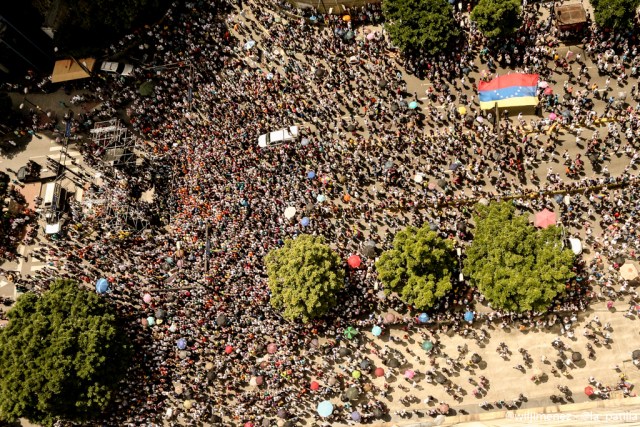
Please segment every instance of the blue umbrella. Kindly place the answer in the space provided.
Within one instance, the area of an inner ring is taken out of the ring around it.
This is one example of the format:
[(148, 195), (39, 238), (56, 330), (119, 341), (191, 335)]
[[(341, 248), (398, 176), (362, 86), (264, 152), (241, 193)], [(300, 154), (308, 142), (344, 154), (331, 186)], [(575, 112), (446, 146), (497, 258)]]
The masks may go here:
[(413, 102), (409, 103), (408, 108), (410, 109), (414, 109), (418, 108), (419, 103), (415, 101), (411, 101)]
[(355, 411), (351, 413), (351, 419), (357, 422), (361, 420), (361, 415), (356, 411)]
[(102, 278), (97, 281), (96, 286), (96, 292), (102, 294), (106, 293), (108, 290), (108, 283), (107, 279), (103, 278)]
[(382, 331), (382, 328), (376, 325), (376, 326), (373, 327), (371, 332), (372, 332), (373, 335), (377, 337), (381, 335)]
[(177, 346), (180, 350), (184, 350), (186, 348), (187, 344), (186, 340), (184, 338), (180, 338), (177, 342)]
[(562, 203), (563, 201), (563, 196), (561, 194), (557, 194), (554, 198), (557, 204), (558, 203)]
[(464, 315), (464, 320), (468, 322), (472, 322), (474, 319), (474, 313), (470, 311), (467, 311)]
[(307, 217), (303, 217), (300, 222), (301, 225), (306, 227), (307, 226), (310, 224), (310, 219)]
[(249, 40), (249, 41), (245, 43), (244, 48), (247, 50), (249, 50), (255, 46), (256, 42), (253, 40)]
[(326, 196), (325, 196), (321, 194), (320, 193), (317, 197), (317, 201), (320, 202), (324, 202), (326, 200)]
[(425, 313), (421, 313), (418, 317), (419, 322), (422, 323), (427, 323), (430, 319), (430, 317)]
[(314, 171), (309, 171), (307, 174), (307, 178), (310, 179), (316, 178), (315, 177), (316, 175)]
[(325, 401), (320, 402), (317, 407), (317, 411), (319, 415), (323, 417), (327, 417), (331, 415), (334, 409), (332, 403), (329, 401), (325, 400)]

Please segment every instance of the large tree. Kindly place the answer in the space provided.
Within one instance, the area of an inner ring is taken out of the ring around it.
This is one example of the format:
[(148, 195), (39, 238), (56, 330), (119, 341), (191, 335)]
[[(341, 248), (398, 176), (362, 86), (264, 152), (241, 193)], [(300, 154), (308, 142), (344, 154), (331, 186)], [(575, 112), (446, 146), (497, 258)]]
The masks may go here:
[(474, 219), (476, 226), (473, 242), (465, 253), (467, 257), (464, 263), (464, 272), (484, 295), (494, 308), (511, 312), (542, 311), (548, 309), (555, 298), (564, 293), (566, 282), (574, 276), (572, 270), (575, 254), (569, 249), (563, 249), (560, 229), (555, 226), (540, 230), (532, 226), (526, 216), (516, 214), (514, 206), (507, 202), (498, 203), (493, 202), (487, 206), (477, 205)]
[(471, 20), (475, 22), (482, 33), (489, 38), (493, 38), (510, 35), (519, 29), (522, 23), (521, 14), (521, 0), (480, 0), (471, 13)]
[(433, 55), (445, 50), (453, 39), (459, 34), (458, 26), (453, 16), (453, 7), (445, 0), (382, 0), (383, 11), (386, 21), (386, 28), (394, 44), (406, 53), (425, 53)]
[(640, 4), (640, 0), (591, 0), (591, 4), (594, 10), (594, 15), (596, 23), (600, 26), (606, 28), (618, 30), (625, 30), (633, 27), (637, 8)]
[(286, 240), (283, 247), (271, 251), (265, 259), (268, 276), (268, 283), (271, 293), (271, 303), (274, 308), (282, 310), (283, 317), (289, 320), (300, 320), (304, 322), (325, 314), (336, 305), (337, 299), (336, 295), (344, 286), (344, 270), (340, 258), (324, 241), (324, 237), (316, 237), (309, 235), (301, 235), (296, 238)]
[(379, 279), (384, 285), (386, 293), (396, 292), (404, 302), (422, 310), (432, 307), (438, 298), (442, 297), (452, 288), (451, 277), (457, 263), (454, 253), (454, 244), (452, 240), (441, 238), (426, 224), (419, 229), (411, 225), (395, 235), (393, 243), (393, 248), (384, 252), (376, 264)]
[(114, 311), (103, 299), (92, 292), (79, 288), (75, 282), (58, 280), (51, 284), (50, 289), (41, 296), (30, 293), (21, 296), (9, 314), (9, 322), (5, 329), (0, 330), (0, 420), (13, 421), (18, 418), (27, 418), (32, 422), (50, 426), (57, 418), (82, 422), (90, 419), (101, 412), (111, 400), (116, 386), (126, 371), (129, 352), (124, 336), (118, 327)]

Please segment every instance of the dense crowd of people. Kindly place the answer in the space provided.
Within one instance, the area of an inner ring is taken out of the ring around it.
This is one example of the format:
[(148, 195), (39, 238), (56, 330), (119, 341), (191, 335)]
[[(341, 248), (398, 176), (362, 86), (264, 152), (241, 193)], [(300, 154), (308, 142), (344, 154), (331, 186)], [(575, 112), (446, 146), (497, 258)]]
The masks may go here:
[[(619, 279), (616, 268), (627, 259), (636, 260), (639, 234), (634, 225), (639, 193), (636, 176), (638, 107), (628, 104), (639, 95), (633, 78), (638, 62), (634, 39), (589, 25), (578, 53), (561, 54), (550, 6), (527, 6), (523, 26), (509, 45), (488, 43), (469, 19), (465, 3), (454, 14), (465, 34), (454, 51), (435, 56), (404, 57), (395, 51), (383, 30), (379, 4), (349, 11), (350, 20), (269, 1), (234, 4), (200, 1), (171, 7), (161, 24), (132, 33), (108, 49), (111, 55), (128, 45), (134, 45), (152, 66), (137, 71), (136, 79), (111, 79), (86, 83), (102, 103), (102, 110), (68, 118), (79, 131), (125, 107), (133, 130), (145, 140), (147, 174), (103, 171), (103, 185), (88, 188), (88, 198), (110, 198), (156, 225), (142, 233), (127, 231), (107, 220), (119, 212), (76, 206), (66, 239), (48, 243), (31, 255), (52, 264), (19, 283), (37, 291), (46, 289), (48, 279), (57, 275), (79, 279), (91, 286), (101, 277), (109, 278), (109, 297), (129, 320), (130, 335), (141, 349), (108, 421), (108, 425), (148, 425), (166, 418), (190, 425), (206, 421), (226, 425), (274, 425), (276, 417), (293, 425), (300, 419), (313, 419), (316, 426), (378, 419), (388, 412), (389, 384), (374, 381), (374, 356), (384, 361), (383, 377), (406, 375), (405, 404), (417, 403), (410, 389), (423, 380), (445, 390), (453, 402), (462, 401), (463, 385), (453, 383), (451, 373), (465, 371), (473, 377), (477, 359), (460, 347), (457, 355), (438, 349), (439, 334), (453, 332), (483, 343), (493, 325), (545, 330), (558, 324), (562, 335), (572, 337), (576, 315), (594, 300), (626, 301), (632, 310), (640, 301), (635, 290)], [(465, 282), (439, 301), (426, 328), (416, 321), (417, 314), (394, 297), (382, 294), (371, 257), (362, 254), (365, 241), (374, 240), (378, 251), (389, 248), (395, 233), (408, 225), (426, 224), (462, 246), (470, 239), (472, 204), (480, 200), (509, 199), (524, 213), (552, 208), (568, 232), (595, 249), (593, 259), (576, 262), (576, 275), (550, 315), (478, 312), (472, 325), (461, 316), (483, 298)], [(364, 262), (360, 269), (349, 269), (340, 305), (327, 318), (304, 325), (288, 323), (270, 307), (263, 258), (271, 250), (303, 232), (325, 236), (344, 258), (359, 252)], [(496, 76), (499, 68), (538, 73), (549, 86), (563, 85), (561, 94), (539, 88), (540, 115), (529, 121), (504, 114), (499, 119), (478, 106), (473, 75)], [(431, 354), (405, 354), (362, 333), (376, 325), (410, 334), (435, 345)], [(300, 139), (260, 149), (258, 135), (295, 125), (300, 127)], [(591, 60), (615, 87), (598, 88), (584, 63)], [(405, 69), (429, 82), (425, 93), (411, 93)], [(330, 418), (319, 417), (315, 409), (321, 400), (340, 398)], [(88, 163), (98, 168), (96, 146), (86, 140), (81, 149)], [(430, 416), (449, 414), (449, 404), (429, 398)], [(149, 79), (155, 84), (153, 97), (141, 96), (134, 82)], [(487, 378), (468, 378), (478, 399), (486, 394)], [(519, 406), (526, 400), (522, 395), (506, 402), (482, 403), (481, 408)], [(628, 163), (622, 174), (612, 175), (608, 170), (611, 160)], [(150, 204), (137, 199), (154, 184), (155, 198)], [(349, 325), (361, 331), (354, 339), (344, 336)], [(298, 215), (290, 220), (283, 215), (286, 207), (294, 207)], [(553, 169), (556, 162), (565, 162), (564, 174)], [(594, 175), (586, 176), (584, 162), (588, 159)], [(631, 88), (624, 99), (616, 93)], [(311, 391), (313, 380), (322, 385)]]

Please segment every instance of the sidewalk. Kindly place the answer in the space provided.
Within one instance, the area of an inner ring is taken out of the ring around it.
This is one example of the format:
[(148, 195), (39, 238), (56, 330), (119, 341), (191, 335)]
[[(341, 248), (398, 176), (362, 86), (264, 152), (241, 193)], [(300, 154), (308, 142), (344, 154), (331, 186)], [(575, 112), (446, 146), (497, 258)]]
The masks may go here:
[[(505, 427), (517, 425), (526, 426), (539, 426), (544, 425), (581, 427), (592, 426), (619, 426), (640, 425), (640, 396), (635, 398), (600, 400), (573, 404), (536, 407), (513, 411), (495, 411), (478, 414), (448, 416), (442, 426), (479, 427), (486, 426)], [(429, 417), (417, 421), (381, 423), (379, 427), (424, 427), (432, 425), (433, 419)]]

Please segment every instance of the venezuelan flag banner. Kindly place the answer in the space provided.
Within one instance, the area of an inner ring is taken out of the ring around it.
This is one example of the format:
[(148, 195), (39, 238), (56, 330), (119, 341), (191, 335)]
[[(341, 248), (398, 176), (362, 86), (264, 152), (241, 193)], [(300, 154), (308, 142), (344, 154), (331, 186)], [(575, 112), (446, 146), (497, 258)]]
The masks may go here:
[(481, 109), (488, 109), (495, 108), (497, 102), (497, 107), (508, 107), (537, 105), (538, 101), (536, 92), (539, 79), (539, 74), (525, 74), (516, 73), (500, 76), (488, 82), (480, 82), (478, 85), (479, 99)]

